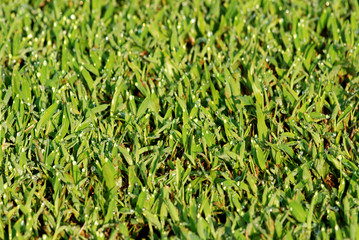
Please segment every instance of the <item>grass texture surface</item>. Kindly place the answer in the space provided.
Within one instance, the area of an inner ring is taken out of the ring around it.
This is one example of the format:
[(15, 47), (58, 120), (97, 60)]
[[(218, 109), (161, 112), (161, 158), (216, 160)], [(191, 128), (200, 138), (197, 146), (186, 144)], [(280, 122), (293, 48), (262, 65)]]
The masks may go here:
[(82, 1), (74, 0), (0, 0), (0, 239), (167, 239), (359, 239), (359, 6), (356, 0), (312, 1), (294, 0), (290, 1), (186, 0), (123, 1), (105, 0)]

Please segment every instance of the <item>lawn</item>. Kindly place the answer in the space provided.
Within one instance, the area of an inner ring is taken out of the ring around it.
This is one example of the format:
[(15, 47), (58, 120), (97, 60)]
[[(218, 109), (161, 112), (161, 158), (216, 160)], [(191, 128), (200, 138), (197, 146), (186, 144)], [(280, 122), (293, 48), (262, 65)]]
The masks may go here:
[(0, 0), (0, 239), (267, 239), (359, 239), (359, 3), (355, 0), (312, 1), (308, 0), (277, 1), (257, 0), (172, 0), (134, 1), (96, 0)]

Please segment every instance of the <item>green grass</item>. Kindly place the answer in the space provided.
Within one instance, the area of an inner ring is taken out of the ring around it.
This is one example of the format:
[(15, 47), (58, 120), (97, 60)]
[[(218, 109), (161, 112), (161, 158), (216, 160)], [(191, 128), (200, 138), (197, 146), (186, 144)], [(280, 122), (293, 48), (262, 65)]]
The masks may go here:
[(177, 239), (309, 239), (359, 239), (359, 6), (357, 1), (303, 1), (169, 0), (143, 1), (13, 0), (0, 0), (0, 216), (0, 239), (35, 239), (39, 238), (66, 239), (170, 238)]

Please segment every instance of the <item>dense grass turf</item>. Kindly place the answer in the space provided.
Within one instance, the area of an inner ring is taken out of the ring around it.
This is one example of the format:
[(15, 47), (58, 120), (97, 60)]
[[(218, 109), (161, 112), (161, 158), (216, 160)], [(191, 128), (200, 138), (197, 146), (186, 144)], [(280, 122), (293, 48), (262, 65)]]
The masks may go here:
[(185, 0), (139, 1), (17, 0), (0, 2), (0, 142), (0, 238), (85, 238), (96, 239), (113, 238), (249, 239), (268, 238), (359, 238), (359, 76), (359, 1), (287, 1)]

